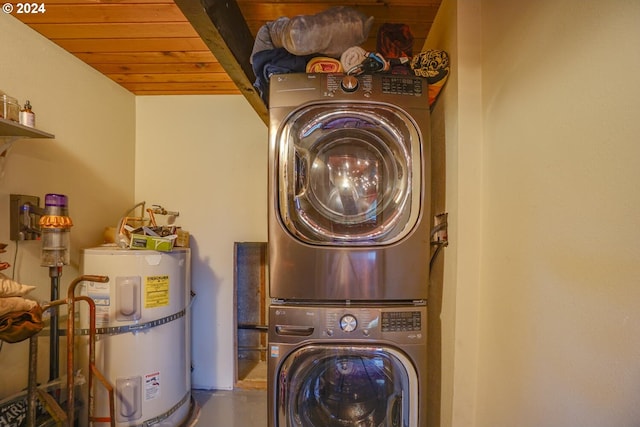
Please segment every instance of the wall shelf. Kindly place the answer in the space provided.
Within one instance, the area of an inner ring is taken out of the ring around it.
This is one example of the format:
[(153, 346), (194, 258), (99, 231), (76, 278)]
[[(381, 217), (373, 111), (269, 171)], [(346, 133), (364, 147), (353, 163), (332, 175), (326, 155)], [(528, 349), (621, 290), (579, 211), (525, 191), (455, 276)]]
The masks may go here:
[(5, 153), (16, 140), (26, 138), (55, 138), (54, 135), (34, 128), (22, 125), (16, 122), (2, 118), (0, 118), (0, 156), (3, 156)]
[(37, 129), (22, 125), (16, 122), (2, 118), (0, 118), (0, 137), (12, 137), (35, 138), (54, 138), (54, 135)]

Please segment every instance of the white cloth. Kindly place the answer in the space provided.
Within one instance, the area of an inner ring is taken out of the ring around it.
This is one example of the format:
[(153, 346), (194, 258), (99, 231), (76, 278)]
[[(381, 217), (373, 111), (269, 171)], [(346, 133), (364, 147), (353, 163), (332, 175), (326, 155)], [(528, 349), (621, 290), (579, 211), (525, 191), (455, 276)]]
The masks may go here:
[(10, 279), (6, 276), (0, 273), (0, 297), (17, 297), (26, 295), (29, 292), (35, 289), (35, 286), (26, 285), (18, 283)]
[(358, 46), (354, 46), (349, 48), (341, 55), (340, 59), (343, 69), (347, 72), (352, 68), (357, 65), (363, 62), (366, 57), (367, 52), (362, 48)]

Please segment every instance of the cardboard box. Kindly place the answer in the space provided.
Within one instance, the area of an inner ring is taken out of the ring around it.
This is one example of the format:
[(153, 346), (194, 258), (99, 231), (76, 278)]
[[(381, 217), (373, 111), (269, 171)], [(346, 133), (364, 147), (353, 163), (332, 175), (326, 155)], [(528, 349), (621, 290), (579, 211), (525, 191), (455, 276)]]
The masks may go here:
[(151, 236), (147, 235), (135, 234), (131, 234), (130, 243), (129, 247), (132, 249), (153, 250), (158, 251), (168, 252), (172, 250), (177, 236), (161, 237)]
[(188, 231), (185, 231), (179, 228), (176, 231), (176, 233), (177, 237), (174, 245), (177, 247), (189, 248), (190, 246), (190, 235)]

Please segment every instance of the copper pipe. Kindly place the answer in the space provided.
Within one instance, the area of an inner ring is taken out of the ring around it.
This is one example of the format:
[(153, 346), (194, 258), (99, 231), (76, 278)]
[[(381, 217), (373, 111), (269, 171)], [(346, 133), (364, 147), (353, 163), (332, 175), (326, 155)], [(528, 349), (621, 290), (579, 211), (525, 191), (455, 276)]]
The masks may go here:
[(95, 366), (91, 367), (93, 373), (106, 389), (108, 393), (109, 397), (109, 417), (93, 417), (89, 419), (90, 422), (94, 422), (103, 423), (110, 422), (111, 427), (115, 427), (115, 405), (114, 388), (109, 382)]
[(96, 330), (95, 313), (95, 302), (90, 298), (86, 296), (79, 296), (74, 298), (77, 300), (82, 300), (88, 303), (89, 307), (89, 317), (90, 321), (89, 334), (89, 361), (88, 384), (88, 410), (89, 420), (93, 417), (94, 404), (92, 367), (95, 366), (95, 334)]
[(74, 299), (84, 301), (88, 303), (90, 311), (89, 344), (88, 393), (88, 413), (90, 422), (95, 422), (99, 419), (94, 416), (95, 402), (93, 386), (93, 380), (95, 375), (98, 379), (107, 390), (109, 397), (110, 418), (100, 417), (101, 422), (110, 422), (112, 427), (115, 427), (115, 415), (114, 392), (113, 387), (97, 368), (95, 361), (96, 325), (95, 314), (96, 308), (94, 300), (86, 296), (78, 296)]
[[(83, 275), (73, 280), (69, 286), (67, 296), (68, 313), (67, 324), (67, 400), (68, 426), (74, 426), (74, 398), (74, 356), (75, 328), (74, 320), (75, 316), (75, 290), (78, 284), (85, 281), (104, 283), (109, 281), (109, 278), (105, 276), (89, 275)], [(93, 307), (93, 311), (91, 317), (91, 326), (90, 337), (93, 336), (93, 341), (95, 344), (95, 305), (92, 300), (89, 308)], [(90, 343), (90, 360), (95, 349), (91, 349)], [(78, 299), (85, 299), (85, 297), (78, 297)], [(95, 362), (95, 355), (94, 358), (93, 362)]]
[[(42, 311), (67, 303), (68, 307), (67, 334), (67, 426), (73, 426), (75, 413), (74, 390), (74, 367), (75, 321), (75, 300), (81, 300), (87, 302), (90, 310), (89, 355), (89, 376), (88, 380), (89, 398), (89, 422), (110, 422), (111, 427), (115, 427), (115, 414), (114, 391), (113, 387), (105, 377), (99, 371), (95, 365), (95, 340), (96, 336), (95, 303), (92, 299), (86, 296), (75, 297), (75, 288), (81, 281), (90, 281), (104, 283), (109, 281), (109, 277), (103, 276), (85, 275), (75, 279), (69, 286), (67, 299), (54, 300), (42, 306)], [(27, 421), (28, 427), (35, 427), (35, 418), (37, 394), (36, 372), (37, 368), (37, 337), (33, 336), (30, 340), (30, 357), (28, 395), (28, 406)], [(94, 375), (107, 390), (109, 397), (109, 403), (110, 417), (93, 417), (94, 402), (93, 395), (93, 379)]]

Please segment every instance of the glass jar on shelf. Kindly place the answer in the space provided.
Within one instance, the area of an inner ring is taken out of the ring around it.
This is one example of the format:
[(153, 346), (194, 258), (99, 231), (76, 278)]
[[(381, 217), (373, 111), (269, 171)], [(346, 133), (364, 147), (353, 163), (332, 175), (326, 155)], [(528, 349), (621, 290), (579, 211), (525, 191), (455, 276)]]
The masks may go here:
[(1, 91), (0, 92), (0, 117), (12, 121), (19, 122), (19, 117), (20, 107), (18, 103), (17, 99), (14, 98)]

